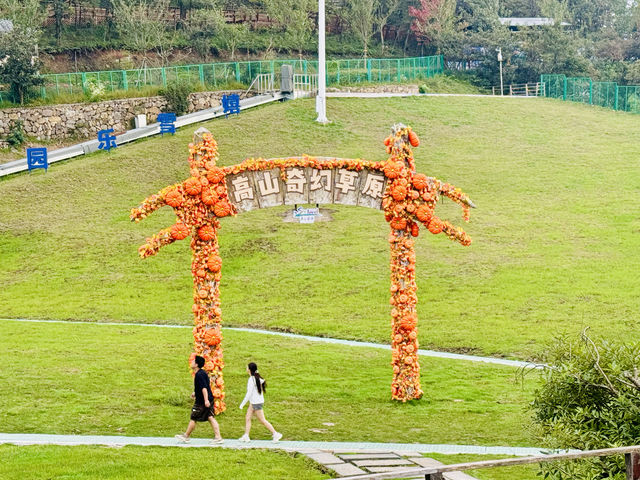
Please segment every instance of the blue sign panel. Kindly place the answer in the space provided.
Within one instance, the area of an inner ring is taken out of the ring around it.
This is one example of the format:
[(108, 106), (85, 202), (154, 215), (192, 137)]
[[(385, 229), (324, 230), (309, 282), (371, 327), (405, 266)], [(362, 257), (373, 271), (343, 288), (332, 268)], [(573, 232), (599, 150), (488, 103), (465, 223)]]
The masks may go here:
[(34, 169), (41, 168), (48, 169), (48, 156), (46, 148), (26, 148), (28, 168), (29, 172)]
[(170, 133), (175, 134), (176, 129), (175, 125), (176, 119), (176, 113), (160, 113), (157, 118), (157, 120), (160, 124), (160, 132), (162, 136), (165, 133)]
[(229, 114), (240, 114), (240, 99), (238, 94), (232, 94), (230, 95), (222, 95), (222, 104), (225, 117), (228, 117)]
[(111, 148), (117, 148), (116, 140), (116, 136), (111, 134), (115, 131), (112, 129), (107, 129), (98, 131), (98, 136), (99, 144), (98, 149), (110, 151)]

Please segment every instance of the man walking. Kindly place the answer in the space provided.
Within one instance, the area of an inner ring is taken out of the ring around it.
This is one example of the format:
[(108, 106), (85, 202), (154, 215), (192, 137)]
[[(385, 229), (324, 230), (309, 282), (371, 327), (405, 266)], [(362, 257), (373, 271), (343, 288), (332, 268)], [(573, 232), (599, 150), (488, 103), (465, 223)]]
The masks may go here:
[(211, 425), (213, 429), (215, 437), (211, 442), (213, 444), (220, 444), (224, 441), (220, 434), (219, 425), (215, 418), (213, 405), (214, 399), (211, 391), (209, 378), (207, 374), (203, 369), (206, 360), (200, 356), (195, 356), (191, 363), (191, 368), (196, 372), (194, 378), (194, 393), (190, 396), (196, 400), (191, 412), (191, 419), (188, 425), (186, 432), (175, 436), (181, 443), (188, 443), (190, 440), (190, 436), (196, 425), (196, 422), (203, 422), (208, 421)]

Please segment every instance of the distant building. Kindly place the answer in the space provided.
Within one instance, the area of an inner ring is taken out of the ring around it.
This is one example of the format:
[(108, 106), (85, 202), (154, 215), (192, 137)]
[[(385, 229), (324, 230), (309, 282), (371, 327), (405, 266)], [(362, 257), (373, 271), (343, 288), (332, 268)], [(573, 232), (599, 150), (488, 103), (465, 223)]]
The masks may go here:
[[(541, 17), (498, 17), (501, 24), (506, 26), (513, 30), (529, 27), (536, 27), (551, 26), (555, 25), (555, 21), (553, 18)], [(560, 22), (561, 27), (571, 25), (566, 22)]]

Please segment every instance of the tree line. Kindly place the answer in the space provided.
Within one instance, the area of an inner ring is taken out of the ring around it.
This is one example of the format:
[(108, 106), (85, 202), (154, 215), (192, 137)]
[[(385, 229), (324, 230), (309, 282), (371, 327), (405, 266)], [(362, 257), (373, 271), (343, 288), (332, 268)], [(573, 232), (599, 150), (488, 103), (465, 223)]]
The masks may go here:
[[(443, 54), (450, 68), (461, 70), (479, 85), (488, 86), (499, 84), (498, 48), (502, 51), (505, 84), (537, 81), (541, 73), (559, 73), (627, 84), (640, 84), (640, 9), (636, 0), (327, 0), (328, 33), (327, 50), (330, 55), (390, 56)], [(313, 57), (317, 49), (316, 30), (317, 0), (0, 0), (0, 15), (13, 21), (14, 31), (0, 36), (1, 58), (24, 55), (23, 68), (27, 70), (37, 64), (36, 51), (55, 51), (55, 46), (67, 32), (80, 42), (89, 42), (89, 27), (64, 24), (65, 16), (76, 6), (104, 8), (108, 13), (108, 23), (101, 28), (102, 48), (119, 48), (136, 53), (140, 67), (169, 64), (174, 51), (188, 49), (204, 60), (216, 57), (234, 60), (241, 51), (267, 60), (279, 55)], [(501, 17), (544, 17), (553, 20), (553, 25), (511, 28), (499, 22)], [(249, 18), (259, 12), (269, 16), (269, 24), (229, 23), (224, 11), (245, 12)], [(171, 9), (178, 9), (178, 21), (166, 21)], [(43, 22), (50, 15), (54, 16), (52, 24), (44, 30)]]

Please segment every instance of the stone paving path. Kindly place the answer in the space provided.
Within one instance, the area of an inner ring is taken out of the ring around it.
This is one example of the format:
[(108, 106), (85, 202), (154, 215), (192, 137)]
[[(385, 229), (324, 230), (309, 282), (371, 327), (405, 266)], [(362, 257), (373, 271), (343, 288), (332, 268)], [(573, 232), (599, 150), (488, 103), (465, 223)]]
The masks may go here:
[[(89, 445), (101, 445), (113, 447), (123, 447), (128, 445), (191, 448), (218, 448), (245, 449), (249, 448), (276, 449), (301, 453), (341, 476), (404, 470), (412, 468), (436, 466), (442, 463), (423, 455), (430, 453), (453, 454), (479, 454), (521, 456), (541, 455), (547, 452), (537, 448), (517, 447), (429, 444), (410, 444), (355, 442), (282, 441), (277, 443), (265, 440), (253, 440), (247, 443), (236, 440), (227, 440), (221, 445), (211, 445), (208, 439), (194, 437), (189, 444), (180, 443), (173, 437), (141, 437), (119, 436), (30, 434), (0, 433), (0, 444), (29, 445), (61, 445), (66, 446)], [(453, 472), (445, 475), (447, 480), (473, 480), (475, 478), (461, 472)]]
[[(365, 347), (389, 350), (391, 349), (390, 345), (368, 342), (339, 339), (327, 337), (321, 337), (258, 329), (225, 327), (223, 325), (223, 330), (239, 331), (307, 340), (314, 342), (338, 344), (356, 347)], [(478, 356), (437, 351), (423, 349), (419, 349), (418, 354), (422, 356), (486, 363), (509, 366), (519, 368), (541, 369), (545, 366), (528, 362), (491, 357)], [(20, 319), (0, 319), (0, 321), (32, 322), (39, 323), (55, 323), (112, 326), (127, 326), (144, 327), (167, 328), (182, 328), (191, 330), (193, 326), (181, 325), (151, 324), (108, 322), (86, 322), (76, 321), (54, 320)]]

